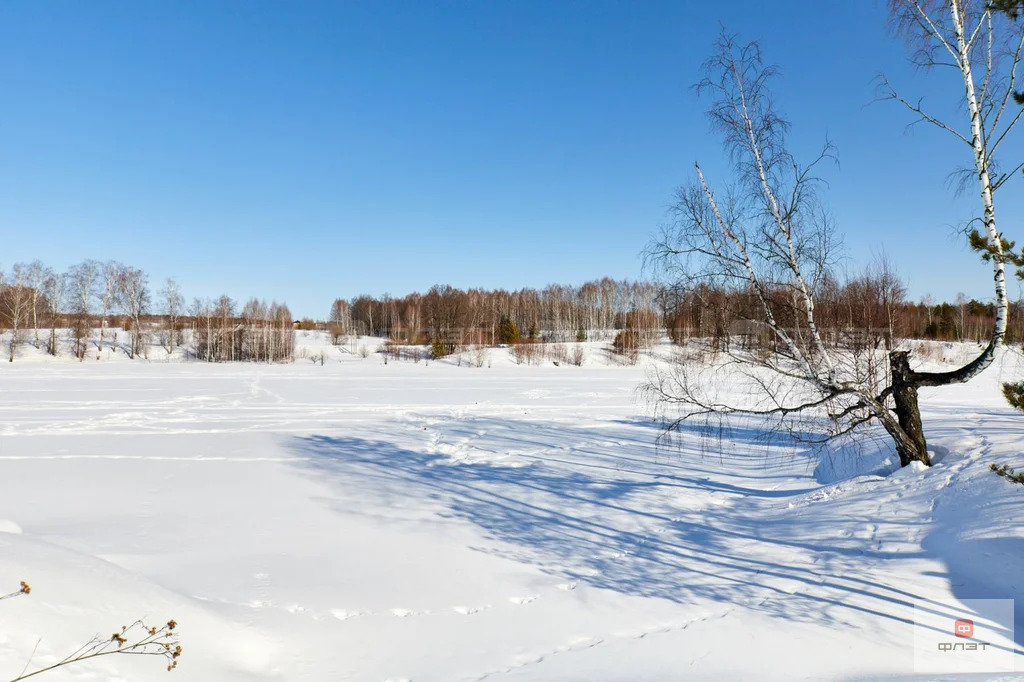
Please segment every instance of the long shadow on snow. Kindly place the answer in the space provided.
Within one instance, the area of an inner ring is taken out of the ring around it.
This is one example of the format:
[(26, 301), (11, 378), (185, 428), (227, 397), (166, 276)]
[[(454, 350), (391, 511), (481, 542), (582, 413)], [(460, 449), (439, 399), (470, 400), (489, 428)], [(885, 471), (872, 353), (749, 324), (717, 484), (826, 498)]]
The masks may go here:
[[(730, 459), (725, 475), (719, 462), (682, 455), (673, 462), (659, 457), (652, 442), (627, 424), (601, 429), (597, 445), (592, 431), (557, 423), (475, 418), (473, 424), (483, 432), (503, 434), (541, 449), (535, 455), (521, 454), (512, 466), (489, 461), (470, 464), (453, 462), (447, 455), (405, 449), (384, 441), (322, 436), (294, 439), (292, 447), (308, 458), (303, 465), (343, 487), (361, 487), (398, 500), (419, 496), (441, 504), (441, 514), (472, 522), (500, 543), (485, 550), (535, 564), (555, 575), (580, 578), (592, 586), (628, 594), (688, 603), (704, 599), (743, 605), (775, 616), (819, 622), (845, 622), (847, 612), (854, 611), (904, 623), (911, 623), (912, 590), (857, 576), (859, 563), (865, 559), (887, 562), (919, 557), (920, 553), (878, 552), (861, 539), (835, 537), (841, 527), (870, 523), (870, 517), (816, 518), (821, 530), (806, 538), (809, 525), (794, 514), (775, 514), (787, 497), (799, 501), (819, 486), (773, 489), (777, 482), (794, 476), (772, 473), (775, 464), (795, 457), (768, 449), (757, 467), (749, 457)], [(728, 505), (705, 504), (709, 495), (725, 495)], [(665, 513), (652, 512), (673, 499), (682, 502)], [(731, 437), (739, 449), (747, 433), (734, 430)], [(550, 443), (582, 444), (551, 449)]]
[[(935, 524), (922, 545), (923, 550), (944, 563), (953, 594), (959, 599), (1015, 599), (1014, 638), (1018, 646), (1024, 648), (1024, 601), (1020, 594), (1020, 576), (1024, 576), (1024, 538), (1006, 535), (1006, 530), (1020, 514), (1020, 492), (1017, 486), (999, 480), (987, 470), (989, 460), (982, 458), (975, 462), (966, 459), (971, 454), (942, 448), (944, 456), (940, 463), (943, 467), (966, 463), (965, 474), (979, 476), (981, 485), (972, 480), (966, 485), (955, 485), (958, 474), (952, 474), (953, 485), (940, 501), (922, 500), (918, 504), (931, 503)], [(965, 416), (969, 424), (984, 422), (979, 432), (990, 438), (1020, 437), (1020, 416), (1007, 408), (999, 410), (976, 410)], [(961, 422), (932, 425), (928, 435), (938, 441), (955, 442), (965, 435)], [(947, 475), (936, 467), (928, 473)], [(1019, 468), (1019, 455), (1016, 461), (1006, 462)], [(982, 471), (975, 473), (969, 469), (979, 466)]]

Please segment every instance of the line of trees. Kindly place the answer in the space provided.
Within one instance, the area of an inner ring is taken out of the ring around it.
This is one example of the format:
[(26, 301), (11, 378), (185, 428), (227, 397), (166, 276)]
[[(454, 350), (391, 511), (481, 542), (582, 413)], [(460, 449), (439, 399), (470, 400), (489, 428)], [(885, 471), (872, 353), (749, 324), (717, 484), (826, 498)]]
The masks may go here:
[(144, 270), (114, 261), (86, 260), (60, 272), (37, 261), (15, 264), (6, 272), (0, 271), (0, 332), (6, 332), (6, 357), (13, 363), (21, 346), (28, 343), (55, 356), (66, 350), (82, 361), (94, 350), (99, 357), (104, 351), (123, 351), (129, 358), (148, 357), (154, 347), (163, 348), (169, 357), (179, 349), (192, 358), (211, 362), (230, 361), (278, 362), (292, 359), (294, 347), (292, 317), (287, 305), (252, 298), (241, 307), (226, 295), (213, 300), (196, 298), (188, 308), (178, 284), (170, 278), (154, 293)]
[[(909, 339), (987, 343), (996, 318), (996, 305), (959, 295), (954, 302), (935, 303), (929, 295), (916, 303), (905, 300), (906, 287), (889, 262), (883, 260), (868, 267), (865, 272), (841, 281), (828, 272), (814, 289), (816, 322), (825, 343), (832, 347), (865, 346), (888, 351), (898, 346), (900, 340)], [(716, 350), (738, 339), (748, 347), (778, 349), (779, 337), (765, 325), (762, 302), (749, 286), (740, 288), (680, 282), (663, 293), (667, 301), (663, 311), (666, 327), (673, 340), (681, 343), (689, 339), (709, 339)], [(785, 287), (778, 287), (769, 295), (780, 327), (794, 329), (800, 325), (801, 310), (794, 306)], [(1020, 344), (1024, 339), (1024, 300), (1011, 303), (1006, 335), (1006, 343)]]
[[(364, 295), (333, 301), (326, 326), (337, 341), (359, 335), (382, 336), (397, 344), (431, 345), (438, 356), (466, 346), (618, 339), (632, 348), (650, 346), (666, 332), (679, 344), (695, 338), (710, 340), (714, 350), (728, 350), (729, 343), (777, 351), (780, 338), (759, 320), (763, 304), (754, 289), (704, 279), (679, 277), (667, 284), (605, 278), (578, 285), (556, 285), (512, 291), (456, 288), (444, 284), (402, 297)], [(143, 270), (113, 261), (99, 262), (90, 259), (59, 273), (38, 261), (16, 264), (0, 275), (0, 331), (6, 331), (4, 354), (13, 362), (21, 345), (29, 343), (55, 356), (64, 349), (83, 361), (91, 351), (122, 350), (129, 358), (148, 357), (154, 348), (161, 348), (171, 357), (178, 349), (193, 359), (211, 362), (237, 361), (280, 362), (294, 357), (293, 320), (288, 305), (253, 298), (242, 305), (225, 295), (186, 303), (178, 284), (170, 278), (154, 292)], [(815, 285), (816, 319), (824, 342), (838, 348), (891, 350), (904, 338), (984, 342), (998, 312), (994, 304), (958, 296), (954, 302), (935, 303), (929, 296), (916, 303), (906, 301), (906, 288), (890, 262), (882, 258), (861, 274), (842, 277), (826, 267)], [(771, 293), (778, 326), (799, 328), (802, 313), (784, 286)], [(1005, 339), (1013, 344), (1024, 340), (1024, 302), (1012, 303)]]
[[(523, 288), (518, 291), (463, 289), (437, 284), (426, 293), (412, 293), (402, 297), (361, 295), (351, 299), (335, 298), (328, 317), (328, 326), (337, 342), (351, 335), (380, 336), (396, 343), (422, 345), (438, 343), (451, 348), (468, 345), (492, 345), (543, 340), (557, 342), (610, 339), (620, 330), (636, 330), (640, 345), (648, 345), (666, 332), (678, 343), (697, 338), (710, 339), (716, 348), (737, 340), (747, 345), (775, 349), (779, 339), (761, 324), (749, 324), (760, 316), (761, 304), (753, 289), (682, 277), (666, 285), (605, 278), (578, 286), (550, 285), (542, 289)], [(906, 286), (889, 260), (880, 257), (861, 274), (842, 276), (826, 268), (816, 286), (817, 324), (833, 345), (855, 343), (891, 350), (902, 339), (987, 342), (996, 316), (995, 304), (958, 296), (954, 302), (935, 303), (929, 295), (917, 303), (906, 300)], [(779, 286), (773, 294), (782, 327), (798, 327), (800, 310), (788, 304), (787, 288)], [(1024, 302), (1013, 303), (1006, 339), (1017, 344), (1024, 339)]]
[(234, 361), (277, 362), (291, 360), (294, 354), (294, 336), (292, 315), (286, 305), (252, 298), (238, 312), (233, 301), (228, 296), (222, 296), (215, 301), (194, 300), (188, 319), (192, 326), (193, 348), (197, 359), (213, 362)]
[(362, 295), (349, 300), (338, 298), (332, 303), (328, 319), (335, 338), (353, 334), (386, 337), (397, 343), (438, 343), (450, 349), (461, 345), (509, 343), (518, 339), (564, 341), (604, 338), (614, 330), (629, 326), (659, 335), (664, 326), (660, 306), (661, 287), (651, 283), (605, 278), (578, 286), (550, 285), (542, 289), (525, 288), (516, 291), (472, 289), (464, 290), (438, 284), (425, 293), (412, 293), (400, 298)]

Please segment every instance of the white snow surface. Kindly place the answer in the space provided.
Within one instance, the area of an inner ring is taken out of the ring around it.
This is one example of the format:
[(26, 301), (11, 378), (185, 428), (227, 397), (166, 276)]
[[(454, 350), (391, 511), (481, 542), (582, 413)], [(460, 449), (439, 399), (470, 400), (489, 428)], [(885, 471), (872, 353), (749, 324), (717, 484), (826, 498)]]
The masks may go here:
[[(913, 600), (1024, 597), (1024, 489), (989, 472), (992, 461), (1024, 469), (1024, 417), (1004, 405), (997, 384), (1024, 376), (1020, 355), (1009, 353), (970, 385), (922, 390), (924, 420), (935, 465), (895, 471), (890, 444), (876, 437), (857, 453), (761, 439), (755, 424), (741, 423), (712, 439), (687, 430), (672, 447), (657, 446), (658, 431), (636, 391), (653, 359), (622, 367), (591, 343), (584, 367), (516, 365), (504, 350), (491, 350), (483, 368), (452, 362), (395, 362), (329, 347), (318, 334), (301, 334), (304, 349), (329, 352), (324, 366), (301, 359), (287, 365), (211, 364), (177, 361), (154, 349), (148, 361), (130, 361), (114, 350), (80, 363), (27, 350), (13, 363), (0, 362), (0, 593), (30, 582), (33, 594), (0, 602), (0, 680), (16, 677), (36, 648), (33, 664), (51, 664), (99, 632), (111, 632), (138, 618), (178, 621), (185, 654), (172, 681), (415, 681), (845, 679), (912, 678)], [(57, 680), (151, 680), (167, 674), (153, 658), (115, 656), (39, 678)]]

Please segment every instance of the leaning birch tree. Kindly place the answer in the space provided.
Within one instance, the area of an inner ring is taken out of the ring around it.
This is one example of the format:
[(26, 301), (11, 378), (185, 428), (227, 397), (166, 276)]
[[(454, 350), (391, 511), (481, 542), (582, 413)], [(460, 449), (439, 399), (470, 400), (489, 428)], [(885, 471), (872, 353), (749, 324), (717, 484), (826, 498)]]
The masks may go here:
[(943, 131), (964, 150), (971, 163), (961, 171), (965, 187), (975, 185), (981, 214), (965, 228), (970, 246), (992, 265), (995, 318), (988, 345), (975, 359), (954, 370), (942, 373), (913, 371), (909, 365), (909, 353), (901, 352), (892, 355), (893, 394), (900, 417), (912, 427), (919, 449), (927, 447), (917, 405), (918, 388), (967, 382), (992, 364), (1005, 338), (1009, 312), (1006, 276), (1007, 263), (1018, 268), (1016, 276), (1024, 278), (1024, 253), (1015, 250), (1015, 243), (1008, 239), (997, 220), (997, 199), (1004, 187), (1024, 170), (1024, 160), (1003, 170), (1000, 154), (1024, 114), (1019, 68), (1024, 50), (1024, 25), (1017, 21), (1020, 2), (993, 3), (986, 0), (890, 0), (890, 10), (897, 28), (913, 49), (912, 62), (921, 69), (950, 71), (959, 85), (954, 118), (946, 118), (926, 108), (923, 102), (906, 98), (883, 76), (881, 80), (885, 96), (903, 105), (919, 121)]
[[(816, 168), (834, 155), (829, 143), (811, 163), (802, 164), (787, 151), (788, 124), (779, 113), (770, 86), (778, 70), (764, 63), (757, 43), (740, 44), (735, 37), (723, 33), (696, 89), (711, 99), (708, 115), (732, 162), (730, 184), (716, 186), (697, 162), (694, 180), (678, 190), (674, 221), (648, 248), (647, 258), (670, 279), (670, 285), (699, 295), (705, 285), (732, 293), (732, 316), (764, 332), (764, 348), (734, 348), (726, 344), (727, 361), (746, 382), (741, 393), (719, 397), (697, 370), (683, 362), (670, 371), (657, 371), (646, 388), (671, 433), (690, 419), (747, 415), (776, 420), (779, 427), (815, 425), (822, 439), (848, 434), (874, 420), (891, 436), (902, 465), (930, 462), (917, 400), (918, 388), (967, 381), (990, 364), (1005, 334), (1007, 310), (1005, 263), (1013, 258), (1012, 247), (995, 228), (994, 192), (1009, 176), (992, 176), (993, 155), (1021, 115), (1018, 110), (1007, 114), (1006, 100), (1012, 96), (1020, 50), (1019, 42), (1002, 89), (1005, 99), (996, 94), (996, 59), (982, 60), (985, 77), (980, 93), (974, 82), (973, 48), (995, 42), (997, 18), (981, 4), (969, 33), (962, 9), (967, 0), (948, 0), (952, 33), (967, 93), (965, 114), (981, 187), (986, 241), (980, 246), (994, 267), (997, 311), (991, 343), (974, 361), (952, 372), (928, 373), (912, 371), (907, 350), (890, 351), (888, 379), (873, 370), (875, 353), (855, 354), (839, 339), (825, 337), (816, 319), (816, 300), (822, 295), (835, 258), (835, 242), (827, 213), (820, 201)], [(928, 17), (917, 0), (893, 0), (894, 11), (905, 5)]]
[[(672, 280), (670, 285), (703, 297), (705, 291), (727, 291), (731, 316), (767, 333), (765, 352), (725, 344), (726, 362), (742, 380), (738, 392), (721, 398), (714, 391), (713, 382), (690, 363), (679, 363), (670, 370), (657, 370), (646, 388), (672, 432), (691, 419), (751, 415), (776, 420), (780, 427), (800, 422), (800, 414), (827, 415), (825, 439), (843, 434), (877, 418), (892, 437), (903, 462), (928, 460), (900, 423), (881, 387), (874, 384), (864, 366), (826, 340), (816, 319), (816, 303), (837, 256), (837, 246), (828, 215), (821, 202), (816, 168), (835, 157), (833, 148), (827, 142), (814, 160), (804, 165), (787, 148), (789, 125), (778, 112), (770, 86), (778, 68), (764, 64), (758, 43), (740, 44), (734, 36), (722, 33), (715, 54), (704, 64), (704, 77), (697, 87), (698, 94), (712, 99), (707, 113), (731, 160), (731, 182), (720, 188), (696, 162), (694, 180), (677, 191), (674, 222), (648, 247), (648, 260)], [(722, 305), (721, 298), (704, 305)]]

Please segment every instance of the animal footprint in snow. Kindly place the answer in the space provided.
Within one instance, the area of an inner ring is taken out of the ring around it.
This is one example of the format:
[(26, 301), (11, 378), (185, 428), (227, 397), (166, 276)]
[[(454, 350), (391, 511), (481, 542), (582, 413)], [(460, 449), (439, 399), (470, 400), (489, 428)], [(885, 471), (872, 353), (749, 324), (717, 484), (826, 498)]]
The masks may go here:
[(569, 582), (563, 583), (556, 585), (557, 588), (564, 591), (571, 591), (576, 589), (578, 585), (578, 581), (571, 581)]
[(491, 608), (493, 606), (489, 604), (479, 607), (457, 606), (452, 607), (455, 612), (464, 615), (472, 615)]
[(368, 612), (354, 610), (338, 609), (331, 609), (330, 612), (333, 617), (341, 621), (344, 621), (348, 619), (368, 614)]
[(514, 604), (521, 605), (529, 604), (537, 599), (540, 595), (534, 594), (530, 595), (521, 597), (509, 597), (508, 601)]
[(587, 648), (595, 646), (602, 643), (603, 639), (586, 636), (578, 636), (570, 640), (569, 646), (573, 648)]
[(400, 618), (406, 618), (411, 616), (428, 615), (431, 611), (417, 611), (409, 609), (399, 608), (394, 608), (390, 611), (393, 616)]

